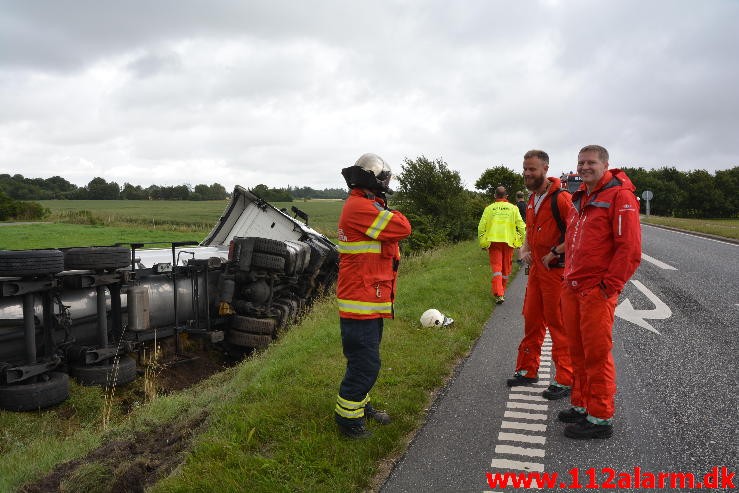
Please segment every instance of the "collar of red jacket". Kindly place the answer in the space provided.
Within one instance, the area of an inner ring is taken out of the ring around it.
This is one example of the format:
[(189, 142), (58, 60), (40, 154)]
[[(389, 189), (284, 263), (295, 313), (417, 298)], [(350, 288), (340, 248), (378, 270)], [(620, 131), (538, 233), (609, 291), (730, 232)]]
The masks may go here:
[(371, 191), (359, 188), (354, 188), (350, 190), (350, 195), (365, 198), (376, 201), (382, 205), (386, 204), (382, 199), (371, 192)]

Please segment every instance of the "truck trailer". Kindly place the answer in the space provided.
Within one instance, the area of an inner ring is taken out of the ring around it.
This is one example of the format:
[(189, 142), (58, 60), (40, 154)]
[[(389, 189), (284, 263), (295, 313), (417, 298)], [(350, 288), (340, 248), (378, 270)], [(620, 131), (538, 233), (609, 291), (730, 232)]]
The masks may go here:
[(307, 215), (293, 207), (296, 217), (276, 208), (245, 188), (236, 187), (222, 216), (204, 240), (197, 242), (173, 242), (166, 245), (138, 243), (59, 249), (0, 251), (0, 408), (15, 411), (37, 410), (61, 403), (68, 397), (70, 377), (84, 385), (124, 385), (137, 377), (137, 360), (131, 356), (155, 341), (171, 340), (178, 349), (181, 335), (203, 338), (207, 344), (249, 350), (267, 347), (277, 336), (279, 330), (294, 322), (309, 309), (314, 301), (332, 287), (338, 274), (338, 249), (333, 242), (307, 225)]

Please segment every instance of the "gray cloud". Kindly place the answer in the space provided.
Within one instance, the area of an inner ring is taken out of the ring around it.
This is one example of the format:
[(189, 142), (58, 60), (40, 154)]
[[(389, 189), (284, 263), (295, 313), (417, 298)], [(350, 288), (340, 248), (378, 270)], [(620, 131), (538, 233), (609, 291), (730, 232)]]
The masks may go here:
[(191, 0), (108, 2), (91, 1), (0, 2), (0, 172), (43, 178), (58, 174), (83, 185), (95, 176), (143, 185), (220, 182), (228, 187), (239, 184), (343, 186), (338, 170), (369, 150), (384, 156), (397, 171), (404, 157), (443, 157), (470, 187), (486, 167), (503, 164), (518, 170), (524, 151), (537, 146), (550, 152), (554, 173), (574, 167), (577, 150), (586, 143), (601, 143), (610, 149), (614, 164), (650, 167), (669, 165), (684, 169), (725, 169), (739, 164), (737, 91), (739, 35), (732, 24), (739, 15), (739, 3), (729, 0), (696, 3), (688, 0), (635, 1), (543, 0), (536, 2), (476, 1), (380, 2), (195, 1)]

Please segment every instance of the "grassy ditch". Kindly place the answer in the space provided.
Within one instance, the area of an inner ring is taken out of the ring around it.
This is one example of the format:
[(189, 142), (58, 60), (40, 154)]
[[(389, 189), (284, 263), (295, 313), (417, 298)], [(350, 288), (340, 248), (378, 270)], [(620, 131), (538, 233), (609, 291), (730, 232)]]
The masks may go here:
[[(184, 459), (159, 470), (164, 479), (145, 481), (154, 492), (199, 491), (242, 491), (261, 492), (290, 491), (358, 491), (375, 489), (377, 481), (406, 447), (410, 436), (422, 423), (435, 391), (443, 385), (457, 362), (469, 352), (491, 312), (488, 257), (471, 241), (402, 261), (395, 320), (386, 322), (382, 351), (383, 368), (372, 395), (374, 404), (391, 412), (395, 421), (387, 427), (373, 427), (374, 437), (364, 441), (349, 441), (337, 435), (332, 415), (338, 385), (344, 370), (334, 298), (319, 302), (299, 326), (292, 328), (267, 350), (184, 391), (136, 406), (130, 414), (113, 417), (111, 430), (103, 431), (97, 416), (103, 400), (93, 390), (74, 386), (72, 399), (55, 410), (28, 414), (0, 413), (4, 461), (0, 461), (0, 491), (11, 491), (29, 479), (45, 475), (55, 463), (76, 459), (80, 462), (59, 475), (66, 484), (98, 484), (98, 491), (111, 491), (135, 466), (147, 471), (172, 454)], [(417, 318), (429, 307), (436, 307), (456, 320), (451, 327), (431, 330), (421, 328)], [(132, 448), (129, 456), (115, 455), (115, 463), (105, 459), (110, 442), (140, 443), (155, 443), (150, 450)], [(183, 451), (167, 452), (167, 445), (184, 441), (189, 445)], [(31, 429), (42, 424), (46, 431)]]

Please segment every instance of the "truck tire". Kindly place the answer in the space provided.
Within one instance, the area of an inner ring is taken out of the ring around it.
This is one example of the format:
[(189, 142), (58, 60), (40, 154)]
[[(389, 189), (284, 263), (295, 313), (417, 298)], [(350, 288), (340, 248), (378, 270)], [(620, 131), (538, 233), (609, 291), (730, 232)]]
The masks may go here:
[(247, 333), (231, 329), (226, 336), (226, 341), (237, 346), (255, 348), (259, 349), (266, 348), (272, 341), (272, 337), (268, 335), (262, 335)]
[(284, 257), (288, 252), (287, 247), (283, 241), (270, 239), (269, 238), (255, 237), (254, 247), (254, 251)]
[(67, 374), (59, 372), (50, 372), (40, 376), (38, 382), (4, 386), (0, 386), (0, 408), (11, 411), (33, 411), (49, 407), (61, 403), (69, 397), (69, 378)]
[(284, 272), (285, 268), (285, 259), (281, 257), (263, 253), (253, 253), (251, 263), (252, 267), (260, 268), (272, 271), (280, 272)]
[(255, 318), (236, 315), (232, 320), (231, 328), (243, 332), (258, 334), (270, 335), (274, 334), (276, 327), (276, 321), (268, 318), (264, 319)]
[(131, 261), (131, 254), (129, 249), (124, 247), (87, 247), (85, 248), (70, 248), (64, 252), (64, 266), (66, 270), (113, 270), (128, 266)]
[(64, 268), (64, 257), (62, 252), (58, 250), (24, 250), (22, 251), (0, 251), (0, 276), (17, 277), (24, 277), (60, 273)]
[(73, 366), (70, 370), (71, 375), (82, 385), (89, 386), (99, 386), (124, 385), (133, 381), (136, 377), (136, 363), (134, 359), (128, 356), (122, 356), (119, 360), (117, 366), (110, 362), (101, 364), (82, 366)]

